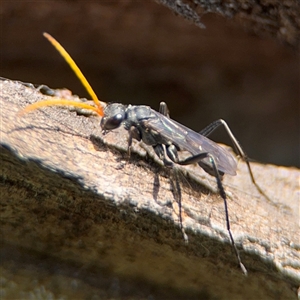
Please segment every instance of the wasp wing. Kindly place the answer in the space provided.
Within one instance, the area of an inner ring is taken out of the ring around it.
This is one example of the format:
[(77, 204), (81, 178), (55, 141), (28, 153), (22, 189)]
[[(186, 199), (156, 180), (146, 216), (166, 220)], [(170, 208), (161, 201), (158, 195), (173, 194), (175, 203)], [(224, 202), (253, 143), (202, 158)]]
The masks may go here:
[[(160, 139), (159, 143), (167, 145), (173, 144), (181, 150), (185, 150), (194, 155), (202, 153), (210, 153), (214, 157), (218, 170), (229, 175), (236, 175), (237, 163), (231, 153), (221, 146), (212, 141), (206, 137), (171, 119), (153, 110), (152, 111), (156, 117), (144, 119), (142, 122), (145, 127), (153, 133), (159, 135)], [(211, 163), (209, 162), (209, 158), (205, 158), (198, 164), (203, 164), (211, 167)]]

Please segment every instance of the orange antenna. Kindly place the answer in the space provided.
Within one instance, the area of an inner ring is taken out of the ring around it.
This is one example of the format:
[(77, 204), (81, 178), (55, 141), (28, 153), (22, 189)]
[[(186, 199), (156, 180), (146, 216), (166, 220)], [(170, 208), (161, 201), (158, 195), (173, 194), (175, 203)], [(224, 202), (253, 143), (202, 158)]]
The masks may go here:
[(97, 107), (81, 102), (72, 101), (64, 99), (57, 98), (53, 98), (53, 99), (41, 101), (31, 104), (27, 106), (18, 113), (18, 116), (21, 116), (31, 111), (35, 110), (39, 108), (50, 106), (69, 106), (78, 107), (84, 109), (92, 110), (94, 111), (101, 116), (103, 116), (102, 110), (102, 106), (101, 108), (101, 112), (100, 113), (98, 105)]
[(52, 100), (47, 100), (34, 103), (24, 108), (20, 113), (20, 115), (42, 107), (57, 105), (66, 106), (72, 106), (95, 111), (98, 115), (103, 116), (103, 109), (101, 104), (97, 96), (93, 90), (89, 83), (75, 62), (67, 52), (61, 45), (58, 41), (56, 41), (49, 33), (42, 34), (47, 38), (56, 49), (63, 57), (72, 69), (91, 97), (97, 107), (92, 106), (88, 104), (74, 101), (69, 101), (64, 99), (54, 98), (50, 99)]

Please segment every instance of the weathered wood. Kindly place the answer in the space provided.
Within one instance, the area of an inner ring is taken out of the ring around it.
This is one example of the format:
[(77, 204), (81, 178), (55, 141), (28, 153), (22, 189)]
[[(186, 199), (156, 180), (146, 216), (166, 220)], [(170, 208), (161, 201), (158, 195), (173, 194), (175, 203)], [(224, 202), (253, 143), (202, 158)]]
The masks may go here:
[[(17, 116), (18, 111), (26, 105), (46, 97), (35, 90), (11, 81), (2, 81), (0, 86), (1, 114), (1, 247), (2, 290), (5, 298), (24, 298), (33, 294), (70, 298), (91, 298), (96, 295), (102, 299), (115, 298), (147, 299), (151, 296), (157, 299), (275, 299), (295, 299), (300, 280), (299, 201), (299, 170), (269, 165), (253, 164), (254, 173), (260, 185), (272, 201), (263, 198), (251, 183), (243, 162), (239, 163), (238, 175), (234, 177), (225, 176), (224, 182), (229, 198), (229, 210), (233, 234), (240, 250), (242, 259), (250, 275), (245, 278), (238, 267), (229, 242), (224, 217), (223, 202), (215, 192), (215, 180), (197, 167), (175, 169), (178, 175), (153, 160), (137, 143), (129, 161), (126, 153), (127, 133), (123, 130), (112, 132), (103, 138), (99, 128), (99, 117), (83, 116), (64, 108), (48, 108), (28, 114), (21, 118)], [(184, 242), (180, 228), (178, 203), (181, 199), (182, 225), (189, 238), (189, 244)], [(176, 177), (179, 181), (181, 190), (176, 190)]]

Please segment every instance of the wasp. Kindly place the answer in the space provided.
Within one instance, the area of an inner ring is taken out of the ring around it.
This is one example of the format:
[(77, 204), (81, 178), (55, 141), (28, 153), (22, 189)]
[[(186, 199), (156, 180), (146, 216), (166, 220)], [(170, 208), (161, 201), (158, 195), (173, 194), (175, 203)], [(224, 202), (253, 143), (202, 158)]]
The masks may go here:
[[(231, 153), (223, 147), (212, 141), (207, 137), (218, 127), (223, 126), (230, 138), (237, 152), (247, 164), (250, 176), (252, 181), (259, 191), (264, 194), (255, 181), (248, 158), (227, 124), (224, 120), (220, 119), (212, 123), (198, 133), (170, 118), (168, 109), (166, 103), (162, 102), (157, 112), (148, 106), (142, 105), (136, 106), (117, 103), (107, 104), (104, 108), (86, 79), (74, 61), (61, 45), (49, 34), (45, 33), (43, 34), (54, 46), (65, 59), (87, 90), (94, 102), (95, 106), (79, 102), (60, 99), (54, 99), (37, 102), (26, 107), (21, 113), (22, 114), (41, 107), (56, 105), (63, 105), (72, 106), (95, 111), (101, 118), (100, 125), (103, 134), (113, 130), (122, 126), (129, 132), (128, 146), (129, 152), (133, 139), (141, 141), (147, 145), (152, 146), (156, 154), (167, 167), (173, 164), (186, 165), (197, 163), (205, 172), (216, 178), (219, 193), (223, 200), (225, 209), (226, 223), (228, 234), (239, 265), (245, 275), (247, 271), (241, 260), (240, 255), (231, 232), (226, 193), (222, 182), (222, 178), (225, 174), (233, 176), (236, 175), (237, 163), (235, 159)], [(186, 151), (190, 153), (190, 156), (184, 159), (180, 159), (178, 155), (178, 151)]]

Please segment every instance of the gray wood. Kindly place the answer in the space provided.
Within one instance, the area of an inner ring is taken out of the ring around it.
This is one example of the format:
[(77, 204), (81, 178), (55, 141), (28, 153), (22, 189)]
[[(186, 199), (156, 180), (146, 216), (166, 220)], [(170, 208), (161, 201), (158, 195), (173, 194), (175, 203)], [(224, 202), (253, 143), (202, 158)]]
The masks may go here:
[[(250, 275), (245, 278), (237, 265), (227, 234), (222, 200), (215, 191), (215, 180), (197, 167), (178, 168), (171, 170), (164, 167), (136, 142), (130, 161), (126, 155), (127, 133), (122, 129), (102, 137), (99, 127), (99, 119), (96, 115), (87, 117), (65, 108), (46, 108), (20, 117), (16, 114), (28, 104), (46, 98), (36, 90), (11, 81), (1, 81), (0, 86), (1, 114), (1, 264), (2, 295), (6, 298), (27, 298), (31, 295), (71, 298), (132, 299), (236, 299), (295, 299), (300, 280), (299, 201), (299, 169), (253, 163), (253, 170), (258, 182), (271, 201), (261, 196), (251, 182), (244, 163), (239, 161), (238, 175), (234, 177), (225, 176), (224, 183), (229, 199), (229, 210), (233, 234), (240, 250), (242, 259)], [(189, 242), (185, 243), (182, 235), (181, 224), (187, 234)], [(180, 191), (176, 190), (176, 177), (180, 185)], [(179, 213), (179, 199), (181, 203), (181, 213)]]

